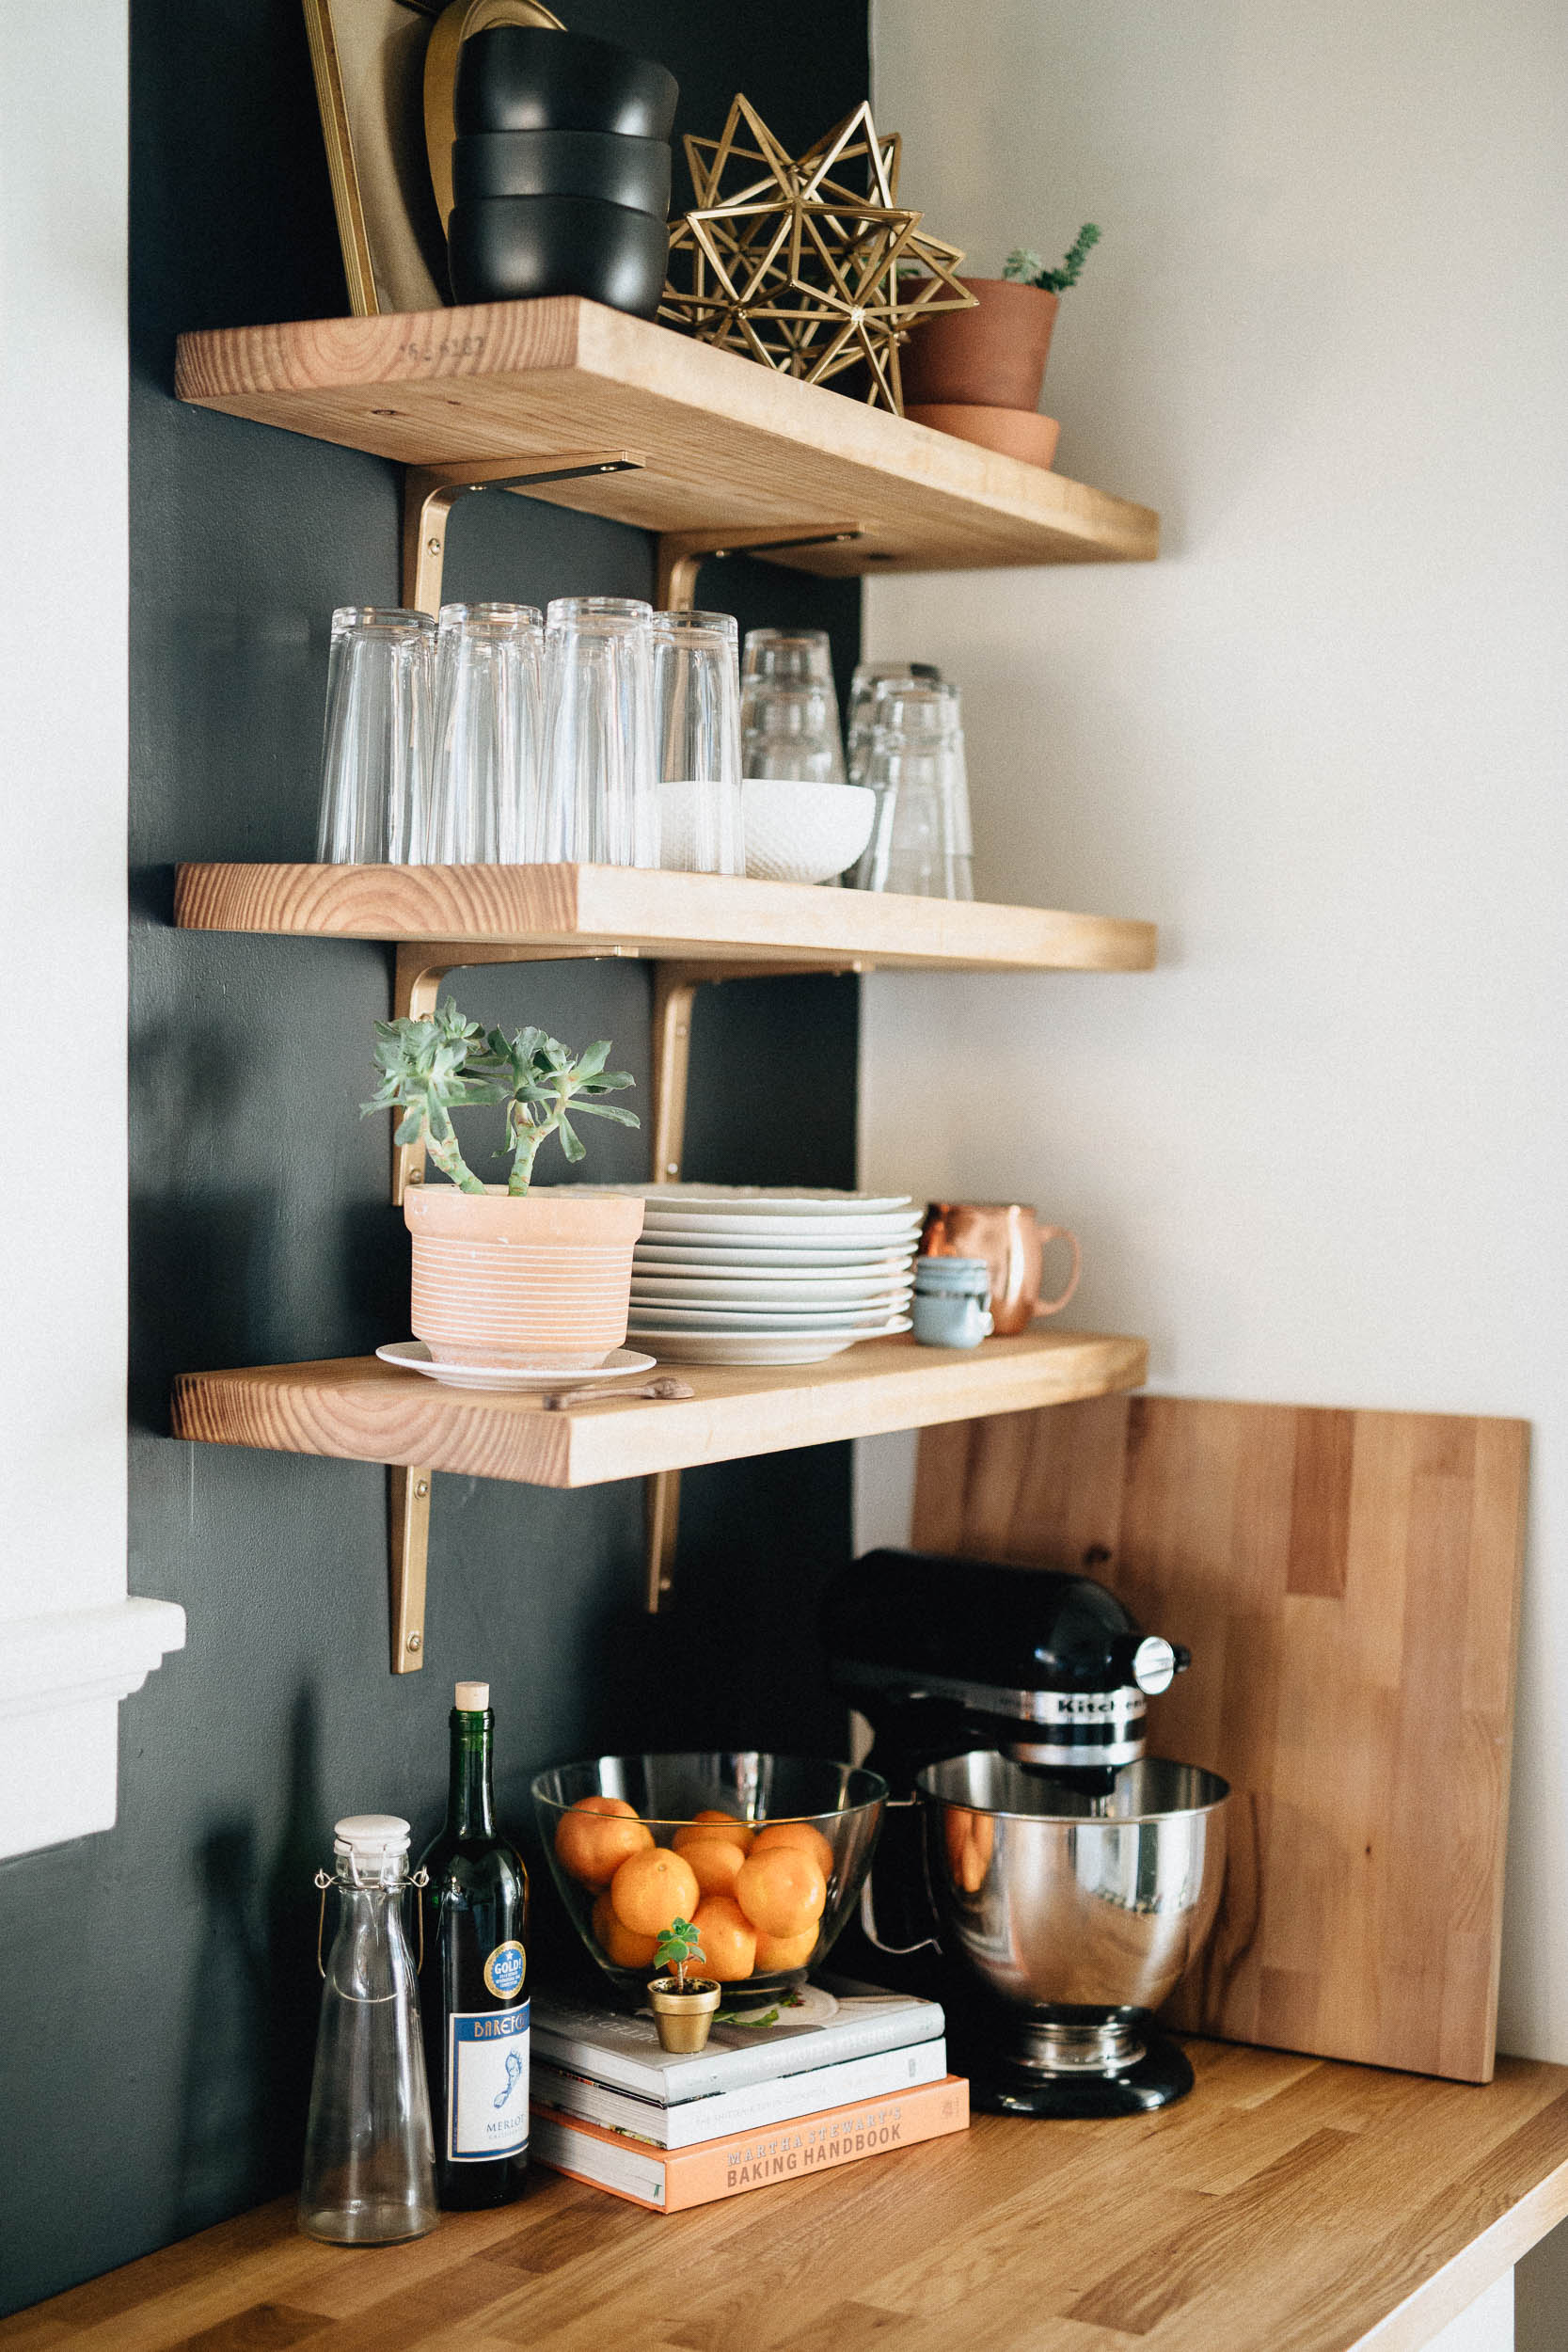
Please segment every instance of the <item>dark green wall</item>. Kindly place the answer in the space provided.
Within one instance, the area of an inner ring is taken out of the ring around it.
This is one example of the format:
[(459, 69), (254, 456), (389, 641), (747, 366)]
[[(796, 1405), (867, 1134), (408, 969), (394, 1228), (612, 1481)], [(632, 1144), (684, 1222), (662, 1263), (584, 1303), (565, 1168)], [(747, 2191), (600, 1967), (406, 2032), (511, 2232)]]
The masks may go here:
[[(0, 2200), (0, 2310), (24, 2305), (293, 2184), (315, 2019), (313, 1873), (341, 1811), (402, 1810), (424, 1832), (440, 1805), (451, 1680), (487, 1675), (496, 1690), (501, 1809), (522, 1827), (530, 1772), (586, 1749), (730, 1740), (832, 1752), (844, 1737), (810, 1637), (814, 1589), (848, 1544), (847, 1449), (794, 1454), (688, 1477), (676, 1611), (655, 1623), (641, 1614), (641, 1487), (628, 1484), (567, 1496), (443, 1476), (433, 1511), (427, 1671), (397, 1681), (388, 1674), (384, 1474), (365, 1466), (174, 1444), (166, 1434), (167, 1384), (176, 1369), (353, 1353), (406, 1331), (406, 1243), (388, 1199), (388, 1125), (359, 1120), (372, 1022), (388, 1011), (389, 955), (374, 946), (178, 935), (167, 925), (176, 859), (291, 859), (310, 853), (328, 615), (338, 602), (395, 602), (400, 477), (389, 464), (178, 405), (169, 393), (180, 328), (339, 313), (346, 308), (297, 0), (135, 0), (133, 23), (132, 755), (133, 1281), (131, 1589), (184, 1604), (190, 1641), (122, 1711), (119, 1821), (115, 1833), (0, 1867), (0, 2100), (9, 2129)], [(811, 978), (707, 991), (695, 1027), (688, 1173), (719, 1181), (853, 1182), (855, 983)], [(683, 81), (682, 127), (713, 131), (742, 87), (789, 142), (803, 144), (865, 92), (866, 9), (839, 0), (574, 0), (570, 22), (664, 56)], [(651, 592), (651, 544), (639, 532), (499, 495), (460, 508), (451, 530), (449, 596)], [(583, 1040), (608, 1034), (646, 1086), (650, 976), (646, 966), (559, 964), (457, 976), (467, 1009)], [(831, 625), (841, 667), (858, 645), (858, 592), (741, 563), (709, 568), (700, 595), (752, 622), (810, 617)], [(646, 1146), (609, 1129), (585, 1174), (641, 1176)]]

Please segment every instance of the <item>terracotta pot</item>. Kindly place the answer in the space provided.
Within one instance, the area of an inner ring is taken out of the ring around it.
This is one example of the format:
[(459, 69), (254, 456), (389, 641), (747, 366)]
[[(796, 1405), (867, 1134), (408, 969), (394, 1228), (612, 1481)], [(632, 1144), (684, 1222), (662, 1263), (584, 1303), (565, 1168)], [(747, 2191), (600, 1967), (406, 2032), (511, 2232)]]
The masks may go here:
[(977, 298), (977, 309), (938, 313), (913, 328), (899, 357), (906, 414), (911, 405), (958, 404), (1032, 411), (1037, 406), (1059, 296), (1046, 290), (1004, 279), (963, 278), (958, 282)]
[(1054, 456), (1060, 431), (1059, 421), (1025, 410), (972, 404), (946, 403), (921, 405), (906, 404), (905, 416), (932, 428), (983, 446), (1049, 470)]
[(412, 1237), (411, 1327), (437, 1361), (570, 1371), (595, 1369), (626, 1340), (633, 1248), (644, 1221), (641, 1199), (554, 1185), (514, 1198), (498, 1186), (474, 1195), (444, 1184), (410, 1188), (404, 1200), (404, 1220)]

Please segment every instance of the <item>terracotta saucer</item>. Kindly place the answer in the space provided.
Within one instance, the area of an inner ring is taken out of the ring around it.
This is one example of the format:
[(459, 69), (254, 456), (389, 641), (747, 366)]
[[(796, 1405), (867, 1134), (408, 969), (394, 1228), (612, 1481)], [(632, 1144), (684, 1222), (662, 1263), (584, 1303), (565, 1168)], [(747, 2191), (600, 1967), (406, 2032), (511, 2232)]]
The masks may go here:
[(929, 404), (906, 406), (905, 415), (913, 421), (1047, 469), (1053, 465), (1060, 431), (1059, 421), (1032, 412), (980, 405)]

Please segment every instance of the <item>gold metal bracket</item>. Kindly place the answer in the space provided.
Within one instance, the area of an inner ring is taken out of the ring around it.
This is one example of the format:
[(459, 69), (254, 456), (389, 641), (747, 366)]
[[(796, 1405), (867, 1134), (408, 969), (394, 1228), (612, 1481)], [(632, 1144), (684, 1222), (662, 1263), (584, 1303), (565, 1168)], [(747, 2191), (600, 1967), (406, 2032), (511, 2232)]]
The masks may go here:
[(404, 607), (434, 613), (440, 608), (448, 519), (458, 498), (492, 488), (529, 496), (557, 482), (644, 469), (645, 458), (638, 452), (617, 450), (551, 455), (521, 468), (517, 458), (474, 460), (431, 468), (408, 468), (404, 473), (402, 583)]
[(390, 1665), (397, 1676), (421, 1670), (424, 1661), (424, 1625), (432, 1473), (425, 1469), (393, 1466), (388, 1470)]
[(657, 542), (657, 605), (661, 610), (689, 609), (694, 601), (697, 576), (703, 563), (741, 554), (764, 556), (821, 546), (852, 544), (866, 536), (864, 527), (857, 524), (820, 528), (790, 536), (779, 537), (776, 527), (746, 530), (726, 534), (716, 530), (661, 534)]

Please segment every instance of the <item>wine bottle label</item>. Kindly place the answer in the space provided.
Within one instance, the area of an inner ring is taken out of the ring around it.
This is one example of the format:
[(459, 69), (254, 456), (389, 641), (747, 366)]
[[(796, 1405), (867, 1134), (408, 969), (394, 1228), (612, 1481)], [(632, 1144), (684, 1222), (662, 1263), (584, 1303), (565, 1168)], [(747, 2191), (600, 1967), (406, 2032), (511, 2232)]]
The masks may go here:
[(497, 2160), (517, 2154), (527, 2146), (529, 2131), (530, 2004), (526, 1999), (509, 2010), (451, 2014), (447, 2156), (451, 2161)]

